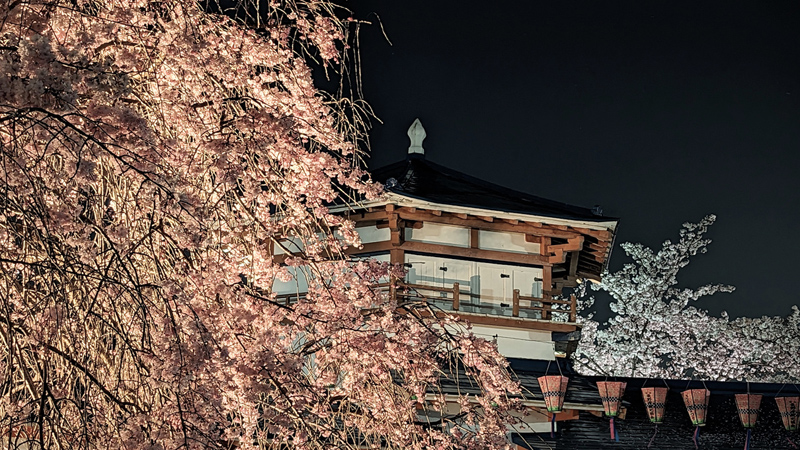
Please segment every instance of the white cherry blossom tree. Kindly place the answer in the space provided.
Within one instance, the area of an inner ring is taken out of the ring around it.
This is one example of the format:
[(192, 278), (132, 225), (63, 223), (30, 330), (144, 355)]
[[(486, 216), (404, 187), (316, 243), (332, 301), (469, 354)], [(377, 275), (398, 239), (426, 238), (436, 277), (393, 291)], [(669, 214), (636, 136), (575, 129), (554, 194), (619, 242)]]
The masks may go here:
[[(739, 318), (731, 321), (725, 311), (717, 318), (692, 304), (704, 296), (733, 291), (733, 286), (712, 284), (693, 289), (678, 287), (678, 272), (689, 264), (691, 257), (706, 252), (711, 241), (703, 237), (716, 218), (711, 214), (696, 224), (684, 223), (678, 242), (666, 241), (657, 252), (640, 244), (626, 243), (621, 246), (631, 261), (618, 272), (604, 274), (600, 283), (591, 285), (592, 289), (607, 292), (612, 298), (610, 305), (613, 316), (602, 326), (589, 315), (581, 319), (583, 327), (581, 341), (573, 358), (577, 369), (584, 374), (637, 377), (686, 378), (713, 380), (800, 381), (800, 312), (795, 305), (788, 317)], [(582, 306), (585, 312), (592, 306), (593, 298), (588, 296), (584, 285)]]

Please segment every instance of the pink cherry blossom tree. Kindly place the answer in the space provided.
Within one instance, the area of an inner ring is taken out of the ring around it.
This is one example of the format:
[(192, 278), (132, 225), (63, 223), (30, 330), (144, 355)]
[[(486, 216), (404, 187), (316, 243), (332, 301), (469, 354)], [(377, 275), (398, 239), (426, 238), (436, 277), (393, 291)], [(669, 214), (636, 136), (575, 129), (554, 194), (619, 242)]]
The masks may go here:
[[(590, 316), (584, 317), (581, 341), (573, 358), (578, 370), (585, 374), (634, 377), (685, 378), (712, 380), (786, 381), (797, 382), (800, 378), (800, 310), (795, 306), (788, 317), (739, 318), (731, 321), (725, 312), (717, 318), (691, 304), (704, 296), (735, 290), (732, 286), (711, 284), (695, 289), (678, 287), (678, 272), (689, 263), (691, 257), (705, 252), (710, 241), (704, 235), (716, 219), (709, 215), (696, 224), (684, 223), (678, 242), (666, 241), (658, 253), (640, 244), (622, 243), (623, 250), (633, 261), (617, 272), (604, 274), (601, 283), (592, 285), (592, 289), (606, 292), (613, 298), (610, 307), (614, 314), (603, 327)], [(583, 310), (588, 310), (594, 301), (584, 292)]]
[[(345, 88), (331, 94), (315, 87), (311, 69), (347, 76), (350, 35), (355, 22), (328, 0), (295, 0), (207, 5), (188, 0), (19, 0), (0, 3), (0, 440), (4, 448), (158, 449), (231, 448), (503, 448), (505, 412), (514, 405), (508, 394), (517, 390), (494, 346), (465, 332), (452, 332), (459, 324), (431, 313), (424, 304), (399, 303), (371, 287), (381, 278), (398, 274), (385, 264), (347, 261), (344, 249), (360, 244), (352, 223), (330, 213), (326, 206), (338, 199), (373, 197), (380, 193), (359, 165), (365, 106)], [(439, 380), (455, 372), (464, 373), (483, 394), (457, 397), (458, 412), (445, 408)], [(275, 279), (290, 280), (298, 270), (308, 275), (308, 295), (289, 303), (271, 291)], [(281, 248), (293, 254), (281, 264), (272, 256)]]

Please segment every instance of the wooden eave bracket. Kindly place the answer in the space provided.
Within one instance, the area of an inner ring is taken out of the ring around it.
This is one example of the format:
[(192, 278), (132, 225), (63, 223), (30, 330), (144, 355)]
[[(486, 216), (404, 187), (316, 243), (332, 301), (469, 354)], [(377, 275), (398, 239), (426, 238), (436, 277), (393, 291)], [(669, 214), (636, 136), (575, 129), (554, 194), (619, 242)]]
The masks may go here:
[(546, 248), (550, 255), (548, 260), (552, 264), (561, 264), (566, 262), (566, 256), (568, 252), (580, 252), (583, 248), (584, 240), (584, 236), (578, 236), (574, 238), (569, 238), (567, 244), (550, 245)]

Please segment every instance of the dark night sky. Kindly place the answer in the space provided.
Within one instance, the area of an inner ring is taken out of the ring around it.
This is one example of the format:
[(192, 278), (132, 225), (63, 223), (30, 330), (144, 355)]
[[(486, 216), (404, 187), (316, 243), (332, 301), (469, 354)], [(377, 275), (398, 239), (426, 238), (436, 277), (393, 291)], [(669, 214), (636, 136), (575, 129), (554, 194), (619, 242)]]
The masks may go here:
[[(374, 125), (372, 168), (404, 158), (408, 147), (406, 130), (416, 116), (421, 119), (429, 135), (424, 145), (428, 159), (484, 179), (544, 197), (584, 206), (602, 205), (606, 215), (622, 218), (617, 242), (635, 241), (658, 247), (665, 239), (676, 239), (680, 224), (714, 212), (719, 218), (709, 234), (714, 241), (706, 255), (697, 256), (678, 281), (688, 286), (717, 282), (734, 284), (738, 291), (707, 298), (698, 305), (716, 313), (725, 308), (732, 316), (785, 315), (792, 304), (799, 304), (793, 276), (800, 271), (798, 230), (800, 198), (800, 5), (795, 1), (556, 1), (504, 0), (488, 2), (350, 0), (346, 3), (360, 19), (380, 17), (393, 46), (387, 43), (376, 25), (361, 32), (365, 96), (384, 123)], [(610, 268), (619, 268), (627, 259), (616, 246)]]

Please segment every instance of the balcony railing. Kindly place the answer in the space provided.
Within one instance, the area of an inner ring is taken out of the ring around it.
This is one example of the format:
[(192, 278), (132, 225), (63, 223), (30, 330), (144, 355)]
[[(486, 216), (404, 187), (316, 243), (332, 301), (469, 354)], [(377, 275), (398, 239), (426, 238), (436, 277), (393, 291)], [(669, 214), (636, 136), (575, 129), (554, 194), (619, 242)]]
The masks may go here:
[[(387, 293), (391, 298), (401, 301), (421, 301), (442, 309), (461, 313), (494, 315), (518, 318), (538, 319), (552, 321), (554, 314), (562, 316), (555, 319), (575, 323), (577, 314), (576, 298), (572, 295), (569, 300), (552, 299), (547, 293), (541, 297), (525, 296), (521, 295), (519, 289), (514, 289), (509, 303), (502, 301), (482, 299), (480, 295), (462, 289), (457, 282), (447, 286), (437, 286), (407, 283), (399, 280), (392, 283), (378, 283), (375, 288)], [(305, 293), (279, 295), (277, 300), (288, 305), (305, 296)]]

